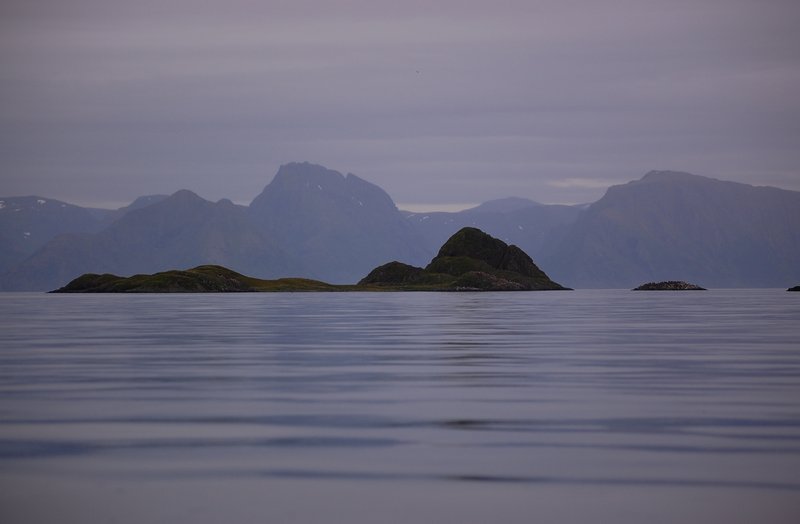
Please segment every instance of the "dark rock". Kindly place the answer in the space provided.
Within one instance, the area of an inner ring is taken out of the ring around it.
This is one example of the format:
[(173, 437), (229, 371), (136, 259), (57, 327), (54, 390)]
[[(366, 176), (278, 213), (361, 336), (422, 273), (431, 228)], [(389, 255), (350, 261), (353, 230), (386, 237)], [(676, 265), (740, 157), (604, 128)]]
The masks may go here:
[(361, 281), (359, 285), (372, 285), (401, 290), (478, 290), (499, 291), (522, 290), (560, 290), (567, 289), (552, 280), (538, 268), (529, 256), (516, 246), (510, 246), (476, 228), (465, 227), (453, 235), (440, 249), (438, 254), (424, 270), (397, 262), (386, 264), (377, 268)]
[(800, 285), (792, 287), (788, 289), (786, 290), (788, 291), (800, 291)]
[(424, 270), (421, 268), (395, 261), (393, 261), (373, 269), (369, 274), (357, 284), (361, 285), (376, 284), (380, 285), (387, 284), (406, 284), (418, 281)]
[[(491, 236), (476, 228), (465, 227), (453, 235), (441, 248), (439, 252), (426, 269), (430, 271), (435, 271), (458, 275), (468, 271), (478, 270), (481, 262), (496, 270), (508, 271), (533, 278), (547, 278), (544, 272), (539, 269), (525, 252), (513, 245), (509, 246), (504, 242)], [(448, 267), (447, 271), (441, 271), (442, 267)], [(465, 263), (465, 258), (473, 262)]]
[(666, 290), (670, 291), (681, 290), (705, 290), (705, 288), (682, 281), (664, 281), (662, 282), (652, 282), (644, 284), (634, 289), (635, 290)]
[(207, 265), (184, 271), (177, 270), (162, 272), (151, 275), (135, 275), (131, 277), (121, 277), (111, 274), (85, 274), (75, 279), (53, 293), (77, 293), (146, 292), (150, 293), (169, 292), (237, 292), (252, 291), (253, 287), (247, 282), (249, 278), (221, 266)]

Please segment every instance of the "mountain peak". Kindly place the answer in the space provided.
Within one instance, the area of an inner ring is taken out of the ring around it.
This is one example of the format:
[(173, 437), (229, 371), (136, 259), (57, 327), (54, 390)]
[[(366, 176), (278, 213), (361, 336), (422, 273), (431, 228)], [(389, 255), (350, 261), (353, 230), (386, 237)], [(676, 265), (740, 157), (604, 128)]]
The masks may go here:
[(298, 206), (308, 206), (312, 202), (326, 201), (328, 206), (335, 201), (344, 208), (351, 207), (378, 207), (394, 211), (396, 207), (390, 197), (379, 187), (351, 173), (344, 175), (340, 172), (307, 162), (293, 162), (281, 166), (273, 179), (260, 194), (250, 204), (251, 211), (262, 213), (265, 207), (280, 205), (285, 207), (292, 198), (298, 200), (292, 204), (295, 212), (301, 212)]
[(167, 200), (176, 201), (186, 202), (193, 201), (205, 201), (195, 193), (189, 190), (185, 189), (181, 189), (169, 196)]
[(330, 187), (342, 184), (345, 180), (345, 176), (337, 171), (329, 169), (323, 166), (306, 162), (292, 162), (281, 166), (270, 185), (276, 185), (290, 189), (310, 189), (323, 190)]
[(465, 257), (483, 262), (495, 270), (512, 271), (530, 277), (541, 278), (544, 274), (527, 254), (516, 246), (507, 244), (501, 240), (493, 237), (479, 229), (472, 227), (464, 227), (450, 237), (430, 264), (428, 269), (452, 265), (450, 260)]
[(533, 263), (532, 259), (518, 247), (507, 244), (476, 228), (466, 226), (450, 237), (441, 248), (438, 255), (424, 269), (395, 261), (375, 268), (359, 284), (395, 287), (399, 289), (458, 290), (480, 290), (495, 291), (518, 290), (553, 290), (565, 288), (553, 281)]

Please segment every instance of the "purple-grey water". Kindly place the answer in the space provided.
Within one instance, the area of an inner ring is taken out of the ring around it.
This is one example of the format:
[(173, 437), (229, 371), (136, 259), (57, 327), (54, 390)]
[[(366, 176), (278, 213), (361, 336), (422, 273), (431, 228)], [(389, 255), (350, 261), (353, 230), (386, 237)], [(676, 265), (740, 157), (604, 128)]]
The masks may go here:
[(0, 522), (118, 523), (319, 523), (742, 522), (800, 522), (800, 294), (776, 290), (715, 290), (704, 292), (591, 291), (528, 293), (360, 293), (151, 295), (88, 295), (0, 294)]

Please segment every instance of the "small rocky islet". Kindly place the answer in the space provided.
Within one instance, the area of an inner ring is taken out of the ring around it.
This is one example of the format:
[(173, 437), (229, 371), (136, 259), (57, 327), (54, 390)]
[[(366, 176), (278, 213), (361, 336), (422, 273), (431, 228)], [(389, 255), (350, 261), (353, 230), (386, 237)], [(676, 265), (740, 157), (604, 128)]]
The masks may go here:
[(651, 282), (643, 284), (633, 289), (635, 291), (675, 291), (698, 290), (705, 290), (707, 289), (695, 284), (688, 283), (684, 281), (663, 281), (661, 282)]
[(786, 291), (799, 292), (800, 292), (800, 285), (786, 289), (788, 290)]
[(152, 293), (330, 291), (510, 291), (565, 290), (569, 289), (551, 280), (523, 250), (491, 236), (476, 228), (466, 227), (454, 234), (441, 248), (437, 256), (424, 269), (395, 261), (377, 267), (356, 285), (336, 285), (315, 280), (299, 278), (284, 278), (273, 280), (264, 280), (246, 276), (219, 265), (205, 265), (186, 270), (173, 270), (153, 274), (124, 277), (108, 274), (84, 274), (52, 293)]

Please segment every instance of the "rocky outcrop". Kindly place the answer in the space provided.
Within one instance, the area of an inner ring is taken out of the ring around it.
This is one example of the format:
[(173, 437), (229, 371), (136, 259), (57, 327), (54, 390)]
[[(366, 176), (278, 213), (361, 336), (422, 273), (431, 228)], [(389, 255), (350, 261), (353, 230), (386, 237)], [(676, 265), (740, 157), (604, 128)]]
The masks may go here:
[(792, 287), (788, 289), (786, 290), (788, 291), (800, 291), (800, 285)]
[(682, 281), (664, 281), (662, 282), (652, 282), (644, 284), (634, 289), (635, 290), (662, 290), (673, 291), (696, 290), (705, 290), (705, 288)]
[(424, 269), (393, 261), (375, 269), (359, 282), (359, 286), (371, 286), (407, 290), (472, 290), (495, 291), (556, 290), (568, 289), (550, 279), (533, 261), (528, 255), (516, 246), (510, 246), (476, 228), (466, 227), (458, 231), (441, 247), (437, 256)]

